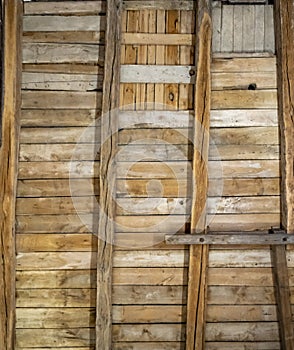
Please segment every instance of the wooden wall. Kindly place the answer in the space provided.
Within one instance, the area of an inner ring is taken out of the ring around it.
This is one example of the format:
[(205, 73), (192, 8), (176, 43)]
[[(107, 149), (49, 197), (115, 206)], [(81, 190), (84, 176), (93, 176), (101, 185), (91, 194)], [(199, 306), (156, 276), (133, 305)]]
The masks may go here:
[(99, 165), (99, 154), (95, 155), (99, 141), (99, 124), (96, 129), (93, 123), (100, 113), (103, 72), (105, 13), (105, 1), (83, 1), (45, 2), (39, 1), (24, 4), (22, 104), (19, 169), (17, 199), (17, 348), (65, 347), (87, 349), (95, 342), (95, 327), (96, 266), (96, 237), (92, 234), (93, 216), (97, 221), (97, 216), (94, 212), (95, 195), (99, 195), (99, 189), (93, 187), (97, 180)]
[[(96, 238), (91, 232), (95, 232), (98, 216), (95, 204), (98, 196), (99, 122), (91, 124), (100, 115), (103, 75), (105, 1), (70, 1), (25, 3), (24, 12), (23, 63), (23, 84), (17, 213), (17, 349), (57, 349), (93, 350), (95, 339), (94, 324), (95, 320)], [(168, 246), (163, 242), (165, 233), (189, 232), (191, 185), (191, 173), (195, 70), (194, 66), (195, 14), (193, 2), (149, 2), (125, 1), (122, 19), (122, 29), (120, 103), (116, 185), (116, 224), (113, 277), (113, 350), (183, 350), (185, 345), (188, 251), (185, 246)], [(279, 149), (277, 110), (275, 57), (251, 58), (221, 58), (217, 56), (212, 63), (211, 149), (209, 159), (210, 177), (208, 219), (211, 230), (236, 231), (266, 230), (280, 224)], [(206, 349), (280, 349), (269, 247), (236, 247), (232, 250), (218, 247), (210, 250), (208, 278), (208, 299)], [(229, 51), (268, 51), (265, 38), (263, 45), (233, 50), (219, 47), (214, 36), (214, 52)], [(289, 266), (293, 264), (292, 252), (288, 254)]]

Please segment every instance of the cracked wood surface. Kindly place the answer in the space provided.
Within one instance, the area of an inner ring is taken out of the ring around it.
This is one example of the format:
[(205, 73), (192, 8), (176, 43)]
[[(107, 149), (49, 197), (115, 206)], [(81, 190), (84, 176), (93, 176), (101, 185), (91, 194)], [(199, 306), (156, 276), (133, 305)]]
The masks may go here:
[(0, 348), (4, 350), (14, 350), (15, 308), (15, 208), (16, 186), (17, 162), (18, 145), (20, 98), (20, 43), (21, 31), (20, 27), (21, 23), (21, 0), (2, 1), (5, 15), (4, 20), (4, 31), (5, 35), (4, 42), (4, 65), (3, 69), (5, 73), (4, 81), (5, 91), (2, 109), (3, 126), (2, 139), (2, 145), (0, 151), (0, 162), (1, 166), (0, 177), (0, 200), (1, 204), (0, 211), (0, 305)]

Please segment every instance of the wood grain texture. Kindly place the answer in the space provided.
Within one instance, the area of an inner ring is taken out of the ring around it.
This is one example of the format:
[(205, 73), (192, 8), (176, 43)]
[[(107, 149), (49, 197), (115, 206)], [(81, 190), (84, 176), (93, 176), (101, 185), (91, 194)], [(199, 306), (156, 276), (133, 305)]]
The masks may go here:
[[(195, 57), (196, 73), (195, 96), (195, 119), (193, 140), (194, 144), (193, 167), (193, 188), (191, 218), (191, 233), (203, 232), (206, 227), (206, 206), (208, 183), (208, 169), (207, 165), (208, 159), (210, 117), (211, 89), (210, 76), (212, 28), (210, 2), (205, 0), (198, 1), (196, 12), (196, 34)], [(208, 246), (190, 246), (189, 269), (189, 281), (188, 286), (187, 309), (186, 350), (197, 350), (204, 349), (205, 339), (205, 315), (206, 293), (206, 278), (208, 259)]]
[(4, 54), (3, 63), (4, 77), (3, 86), (5, 86), (2, 109), (2, 143), (0, 151), (0, 161), (1, 165), (0, 178), (0, 199), (1, 203), (0, 212), (0, 219), (1, 223), (0, 230), (0, 348), (4, 350), (13, 350), (15, 347), (14, 341), (15, 323), (15, 208), (17, 167), (18, 149), (19, 129), (20, 125), (19, 121), (20, 109), (21, 56), (20, 49), (22, 5), (20, 0), (14, 0), (10, 1), (2, 1), (2, 10), (4, 13), (4, 51), (0, 54)]
[(107, 2), (107, 14), (106, 37), (104, 78), (102, 106), (101, 147), (100, 180), (100, 203), (99, 228), (97, 262), (97, 308), (96, 331), (96, 348), (112, 350), (112, 300), (111, 296), (112, 282), (112, 261), (114, 226), (115, 209), (113, 199), (113, 191), (115, 187), (115, 169), (112, 158), (116, 155), (117, 145), (118, 115), (119, 100), (120, 64), (121, 17), (122, 5), (121, 0), (111, 0)]

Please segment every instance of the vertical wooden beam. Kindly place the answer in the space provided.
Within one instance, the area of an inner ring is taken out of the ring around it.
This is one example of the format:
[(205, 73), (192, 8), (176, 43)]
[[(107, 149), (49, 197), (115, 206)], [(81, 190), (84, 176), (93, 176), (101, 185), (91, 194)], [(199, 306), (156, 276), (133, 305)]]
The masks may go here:
[(15, 211), (16, 189), (17, 169), (19, 130), (20, 94), (21, 68), (21, 22), (22, 7), (21, 0), (4, 0), (2, 4), (4, 11), (4, 62), (2, 74), (5, 74), (2, 78), (4, 88), (4, 92), (2, 110), (2, 145), (0, 151), (0, 257), (0, 349), (7, 350), (12, 350), (16, 347), (14, 346), (15, 328), (15, 219)]
[[(210, 80), (211, 46), (212, 31), (211, 10), (210, 0), (197, 0), (196, 19), (196, 42), (195, 55), (196, 75), (195, 98), (195, 115), (194, 138), (193, 177), (193, 193), (191, 219), (191, 234), (199, 232), (204, 232), (206, 228), (206, 205), (208, 182), (208, 170), (207, 166), (208, 160), (209, 135), (210, 117), (211, 84)], [(208, 254), (208, 246), (191, 245), (190, 248), (189, 271), (188, 297), (187, 306), (187, 329), (186, 350), (204, 349), (205, 337), (205, 310), (206, 288), (206, 277)]]
[[(281, 217), (282, 227), (289, 233), (294, 233), (294, 132), (294, 49), (293, 45), (294, 41), (294, 11), (293, 0), (276, 0), (274, 10), (277, 59), (278, 107), (281, 149)], [(277, 299), (280, 336), (283, 349), (287, 350), (294, 349), (294, 338), (291, 308), (291, 301), (286, 253), (285, 247), (280, 246), (276, 246), (272, 248), (272, 257)]]
[(114, 159), (117, 149), (117, 140), (119, 97), (119, 88), (120, 52), (121, 30), (121, 0), (107, 0), (107, 19), (105, 57), (102, 109), (101, 132), (100, 167), (100, 207), (98, 233), (97, 274), (97, 308), (96, 331), (96, 349), (111, 350), (112, 346), (112, 270), (113, 239), (115, 227), (114, 228), (115, 210), (114, 196), (115, 186), (115, 168)]

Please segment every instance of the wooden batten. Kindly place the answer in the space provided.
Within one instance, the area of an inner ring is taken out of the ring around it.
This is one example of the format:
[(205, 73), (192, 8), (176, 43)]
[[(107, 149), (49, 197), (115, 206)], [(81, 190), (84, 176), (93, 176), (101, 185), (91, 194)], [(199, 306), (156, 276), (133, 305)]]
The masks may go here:
[(3, 85), (5, 89), (3, 100), (2, 113), (2, 144), (0, 150), (0, 162), (1, 166), (0, 175), (0, 200), (1, 204), (0, 211), (0, 220), (1, 224), (0, 229), (0, 348), (4, 350), (13, 350), (15, 347), (14, 343), (15, 331), (15, 221), (15, 209), (16, 187), (19, 131), (20, 91), (21, 54), (20, 49), (22, 4), (20, 0), (6, 0), (2, 2), (2, 10), (4, 10), (4, 63), (3, 65), (2, 78), (4, 73)]
[(121, 28), (121, 0), (109, 0), (107, 3), (107, 24), (105, 42), (105, 64), (103, 90), (102, 105), (101, 138), (101, 143), (100, 184), (100, 209), (98, 233), (97, 274), (97, 299), (96, 340), (96, 348), (112, 350), (112, 262), (114, 227), (115, 208), (113, 194), (115, 187), (115, 170), (114, 159), (117, 149), (118, 114), (119, 100), (120, 52)]
[[(293, 46), (294, 36), (293, 32), (294, 18), (294, 6), (292, 0), (277, 0), (274, 7), (275, 13), (275, 27), (277, 58), (278, 110), (280, 131), (281, 153), (281, 222), (284, 229), (290, 234), (294, 234), (294, 176), (293, 172), (294, 166), (294, 114), (293, 110), (294, 82), (294, 50)], [(285, 248), (281, 246), (272, 247), (272, 255), (276, 288), (276, 294), (278, 307), (279, 329), (282, 348), (286, 350), (290, 350), (294, 349), (294, 335), (291, 308), (291, 295), (290, 291), (287, 261)]]
[[(195, 63), (196, 67), (195, 106), (194, 139), (193, 172), (193, 191), (191, 217), (191, 233), (204, 232), (206, 225), (206, 205), (208, 185), (208, 157), (210, 114), (211, 91), (210, 76), (212, 27), (210, 1), (206, 0), (198, 1), (196, 13), (196, 30)], [(208, 246), (198, 246), (190, 246), (189, 273), (187, 312), (186, 350), (204, 349), (205, 344), (205, 321), (206, 275), (208, 260)]]

